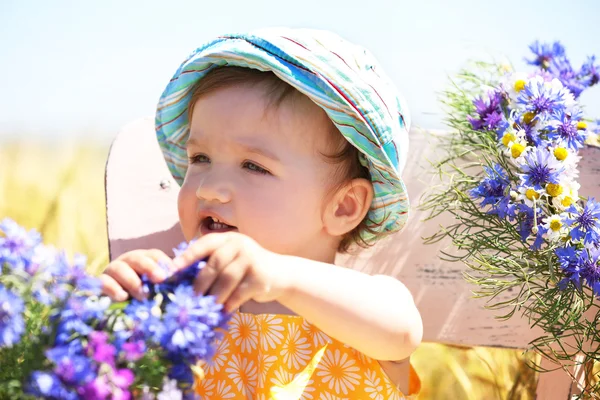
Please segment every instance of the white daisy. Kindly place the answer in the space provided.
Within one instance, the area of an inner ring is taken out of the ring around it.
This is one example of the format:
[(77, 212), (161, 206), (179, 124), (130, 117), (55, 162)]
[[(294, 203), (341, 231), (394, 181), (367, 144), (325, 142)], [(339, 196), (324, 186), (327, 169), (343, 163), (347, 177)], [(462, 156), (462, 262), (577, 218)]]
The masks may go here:
[(570, 181), (565, 183), (563, 189), (562, 194), (552, 199), (552, 203), (557, 209), (562, 211), (568, 208), (578, 200), (579, 196), (578, 191), (580, 188), (580, 184), (575, 181)]
[(546, 230), (546, 233), (549, 240), (554, 242), (557, 241), (568, 233), (568, 230), (566, 229), (564, 221), (561, 215), (554, 214), (550, 216), (543, 219), (543, 225)]
[(511, 103), (515, 104), (517, 96), (520, 91), (523, 90), (529, 79), (525, 73), (519, 72), (514, 72), (506, 75), (502, 82), (502, 86), (508, 95)]
[(544, 192), (536, 190), (532, 187), (528, 187), (524, 185), (520, 185), (518, 189), (517, 200), (521, 200), (528, 206), (533, 208), (534, 204), (534, 199), (539, 205), (539, 201)]

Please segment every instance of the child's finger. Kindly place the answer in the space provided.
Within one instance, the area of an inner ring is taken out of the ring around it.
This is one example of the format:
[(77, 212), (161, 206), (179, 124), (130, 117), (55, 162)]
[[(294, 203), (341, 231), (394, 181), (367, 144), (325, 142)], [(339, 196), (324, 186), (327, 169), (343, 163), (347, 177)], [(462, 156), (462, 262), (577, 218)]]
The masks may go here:
[(226, 233), (211, 233), (202, 237), (194, 242), (180, 255), (173, 259), (173, 263), (177, 270), (184, 268), (196, 261), (207, 257), (213, 253), (217, 249), (230, 239), (230, 236)]
[(134, 269), (128, 264), (125, 261), (117, 259), (109, 264), (104, 273), (112, 278), (126, 291), (136, 298), (140, 300), (143, 298), (142, 287), (142, 283), (140, 278)]
[(141, 253), (131, 252), (133, 253), (128, 253), (117, 259), (126, 263), (139, 275), (145, 275), (153, 282), (162, 282), (167, 276), (167, 272), (162, 269), (154, 259), (149, 256), (146, 252)]
[(255, 290), (251, 282), (246, 279), (241, 282), (234, 291), (224, 303), (224, 308), (226, 312), (232, 312), (248, 301), (251, 300), (254, 295)]
[(173, 272), (176, 270), (174, 264), (173, 266), (173, 261), (167, 254), (162, 251), (158, 249), (151, 249), (146, 251), (146, 255), (153, 259), (157, 264), (163, 264), (168, 267), (171, 272)]
[(247, 271), (246, 264), (242, 263), (240, 259), (237, 258), (223, 269), (218, 275), (218, 276), (208, 291), (208, 295), (215, 296), (217, 303), (225, 303), (241, 282), (242, 282)]
[(202, 270), (198, 275), (196, 279), (196, 292), (203, 295), (209, 290), (223, 270), (234, 260), (238, 253), (237, 248), (227, 244), (224, 244), (223, 246), (215, 250), (210, 256), (206, 264)]
[(129, 296), (127, 292), (119, 285), (115, 279), (108, 275), (103, 274), (98, 277), (102, 283), (102, 292), (113, 300), (118, 302), (127, 300)]

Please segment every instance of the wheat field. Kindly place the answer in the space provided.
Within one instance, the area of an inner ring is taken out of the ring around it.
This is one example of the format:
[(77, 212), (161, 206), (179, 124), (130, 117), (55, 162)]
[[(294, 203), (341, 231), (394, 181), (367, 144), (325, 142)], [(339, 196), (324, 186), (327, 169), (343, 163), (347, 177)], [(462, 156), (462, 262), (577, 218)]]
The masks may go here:
[[(108, 253), (105, 215), (104, 168), (109, 146), (104, 144), (79, 143), (75, 142), (63, 143), (19, 140), (10, 142), (0, 142), (0, 217), (11, 217), (23, 226), (39, 230), (47, 243), (66, 250), (69, 254), (80, 253), (87, 256), (90, 270), (97, 273), (108, 263)], [(482, 348), (459, 348), (426, 342), (414, 354), (413, 363), (422, 381), (422, 389), (419, 399), (484, 400), (518, 400), (533, 399), (537, 376), (527, 365), (527, 356), (520, 351)]]

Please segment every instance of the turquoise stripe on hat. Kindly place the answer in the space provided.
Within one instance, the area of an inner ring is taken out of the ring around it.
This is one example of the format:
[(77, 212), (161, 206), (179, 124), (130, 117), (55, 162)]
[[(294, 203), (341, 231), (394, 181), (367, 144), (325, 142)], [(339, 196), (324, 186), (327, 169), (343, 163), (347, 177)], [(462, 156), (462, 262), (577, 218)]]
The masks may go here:
[[(345, 138), (362, 152), (364, 157), (361, 161), (369, 168), (375, 194), (368, 216), (370, 228), (380, 233), (392, 233), (400, 230), (408, 219), (409, 201), (401, 174), (407, 159), (410, 118), (406, 104), (370, 53), (330, 32), (304, 29), (271, 28), (247, 34), (225, 35), (205, 44), (193, 52), (181, 65), (167, 86), (158, 103), (156, 118), (156, 130), (158, 141), (170, 171), (180, 185), (183, 181), (188, 166), (185, 145), (189, 132), (187, 109), (195, 84), (211, 69), (221, 66), (238, 66), (272, 72), (323, 108)], [(369, 241), (374, 239), (366, 232), (364, 238)]]

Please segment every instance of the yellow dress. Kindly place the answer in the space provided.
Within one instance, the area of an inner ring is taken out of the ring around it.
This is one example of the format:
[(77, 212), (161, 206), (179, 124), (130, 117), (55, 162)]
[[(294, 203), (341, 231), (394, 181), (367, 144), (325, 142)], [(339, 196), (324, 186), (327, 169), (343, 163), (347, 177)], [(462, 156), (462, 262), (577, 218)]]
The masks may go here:
[(212, 362), (203, 366), (205, 377), (195, 382), (195, 389), (202, 399), (218, 400), (222, 399), (283, 400), (339, 400), (343, 399), (406, 400), (414, 399), (419, 390), (420, 382), (411, 366), (409, 396), (403, 395), (387, 376), (377, 361), (331, 338), (299, 316), (237, 313), (232, 317), (228, 332), (220, 343)]

